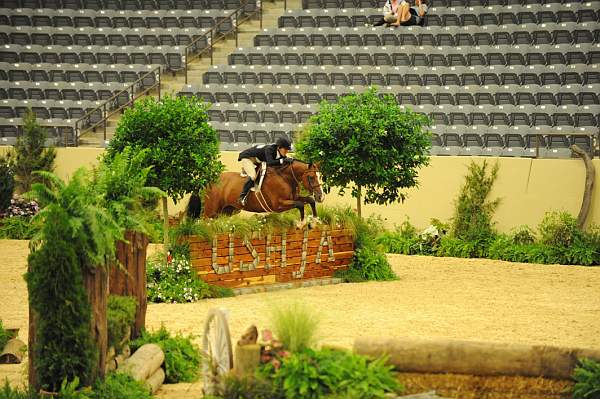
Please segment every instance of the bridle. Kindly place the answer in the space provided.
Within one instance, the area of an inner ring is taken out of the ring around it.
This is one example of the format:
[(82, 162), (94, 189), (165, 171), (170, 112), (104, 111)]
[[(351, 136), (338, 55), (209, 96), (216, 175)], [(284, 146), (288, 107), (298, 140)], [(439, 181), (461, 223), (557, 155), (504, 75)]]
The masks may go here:
[[(317, 182), (317, 185), (313, 186), (312, 179), (308, 179), (309, 192), (314, 195), (315, 190), (321, 187), (321, 185), (317, 176), (316, 175), (317, 171), (315, 170), (310, 170), (310, 167), (305, 170), (300, 177), (300, 179), (297, 178), (294, 171), (294, 167), (293, 169), (292, 164), (298, 160), (293, 160), (293, 162), (289, 164), (293, 178), (298, 187), (300, 187), (302, 182), (302, 180), (307, 173), (313, 173), (315, 174), (315, 178)], [(303, 161), (299, 161), (297, 162), (301, 162)]]

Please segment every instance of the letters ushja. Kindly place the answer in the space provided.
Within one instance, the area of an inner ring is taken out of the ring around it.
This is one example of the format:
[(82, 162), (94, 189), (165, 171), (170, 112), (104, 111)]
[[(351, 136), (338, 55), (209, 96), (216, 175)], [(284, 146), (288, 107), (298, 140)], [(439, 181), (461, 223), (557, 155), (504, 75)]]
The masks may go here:
[[(271, 252), (281, 252), (281, 258), (278, 266), (283, 268), (286, 267), (286, 252), (287, 254), (286, 242), (287, 232), (280, 233), (281, 241), (281, 245), (271, 245), (272, 236), (268, 234), (265, 239), (266, 257), (264, 266), (265, 270), (269, 270), (274, 266), (271, 262)], [(235, 262), (234, 239), (234, 234), (229, 234), (229, 243), (228, 266), (218, 265), (217, 261), (218, 251), (218, 243), (216, 237), (212, 243), (212, 267), (215, 273), (220, 274), (232, 272)], [(322, 230), (315, 261), (317, 264), (321, 263), (322, 251), (325, 246), (328, 247), (328, 261), (335, 261), (333, 246), (333, 242), (330, 231)], [(253, 246), (249, 239), (244, 238), (244, 244), (253, 259), (251, 263), (246, 263), (243, 261), (239, 261), (239, 271), (249, 271), (254, 270), (259, 266), (260, 260), (260, 256)], [(309, 230), (305, 228), (302, 242), (301, 265), (299, 270), (293, 274), (295, 278), (302, 278), (303, 276), (307, 261), (308, 235)]]

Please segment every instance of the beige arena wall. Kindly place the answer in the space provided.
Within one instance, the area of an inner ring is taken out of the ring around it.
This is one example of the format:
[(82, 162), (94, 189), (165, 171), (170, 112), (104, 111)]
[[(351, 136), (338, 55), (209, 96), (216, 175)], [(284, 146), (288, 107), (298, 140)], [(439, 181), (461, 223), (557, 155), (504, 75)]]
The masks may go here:
[[(585, 175), (584, 163), (579, 159), (543, 159), (464, 157), (432, 157), (429, 166), (421, 170), (419, 180), (420, 184), (418, 188), (407, 191), (408, 197), (405, 202), (387, 206), (365, 205), (362, 210), (368, 215), (372, 213), (382, 215), (390, 227), (403, 221), (408, 217), (414, 225), (423, 228), (428, 225), (431, 218), (447, 220), (452, 216), (454, 202), (467, 170), (467, 166), (471, 161), (482, 162), (486, 159), (490, 162), (498, 162), (500, 166), (499, 176), (492, 194), (494, 198), (499, 197), (502, 201), (496, 213), (495, 220), (500, 231), (510, 231), (513, 227), (521, 225), (537, 226), (547, 210), (566, 210), (577, 216), (581, 205)], [(63, 178), (68, 178), (78, 167), (96, 164), (103, 150), (94, 148), (58, 148), (56, 173)], [(593, 198), (589, 221), (600, 225), (600, 205), (597, 192), (600, 185), (600, 160), (592, 160), (597, 170), (595, 185), (596, 193)], [(327, 205), (347, 205), (356, 206), (356, 201), (348, 195), (340, 196), (333, 190), (324, 200)], [(238, 170), (237, 152), (221, 152), (221, 160), (228, 170)], [(174, 214), (183, 209), (186, 201), (176, 204), (170, 203), (169, 212)], [(0, 148), (1, 153), (6, 148)]]

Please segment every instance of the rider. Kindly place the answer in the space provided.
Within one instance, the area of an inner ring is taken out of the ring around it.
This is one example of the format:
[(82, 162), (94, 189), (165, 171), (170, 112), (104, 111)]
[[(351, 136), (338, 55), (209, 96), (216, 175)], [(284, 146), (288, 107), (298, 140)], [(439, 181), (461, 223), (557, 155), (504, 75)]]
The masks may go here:
[(254, 186), (256, 178), (256, 166), (265, 161), (267, 166), (271, 166), (280, 165), (293, 162), (292, 158), (287, 157), (287, 153), (291, 150), (291, 143), (289, 139), (282, 137), (277, 140), (275, 144), (261, 145), (257, 145), (249, 148), (241, 152), (238, 159), (242, 165), (242, 170), (247, 174), (248, 178), (240, 195), (240, 204), (245, 207), (249, 190)]

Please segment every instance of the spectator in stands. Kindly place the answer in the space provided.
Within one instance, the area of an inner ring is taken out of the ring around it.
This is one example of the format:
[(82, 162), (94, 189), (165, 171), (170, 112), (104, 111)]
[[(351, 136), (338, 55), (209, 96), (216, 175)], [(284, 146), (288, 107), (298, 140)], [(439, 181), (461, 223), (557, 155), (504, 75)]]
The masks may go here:
[(405, 0), (403, 0), (398, 4), (399, 0), (386, 0), (383, 9), (383, 17), (373, 25), (376, 26), (380, 26), (384, 24), (388, 26), (407, 26), (418, 25), (423, 26), (424, 18), (428, 10), (427, 0), (416, 0), (416, 5), (411, 7), (409, 3)]
[(395, 23), (391, 23), (392, 26), (410, 26), (417, 25), (422, 26), (424, 22), (424, 18), (428, 11), (427, 0), (416, 0), (416, 5), (411, 7), (410, 4), (403, 0), (400, 6), (398, 14), (398, 19)]
[(386, 0), (386, 1), (383, 7), (383, 17), (378, 21), (374, 23), (374, 26), (380, 26), (386, 24), (390, 24), (396, 22), (398, 19), (398, 9), (400, 4), (400, 0)]

